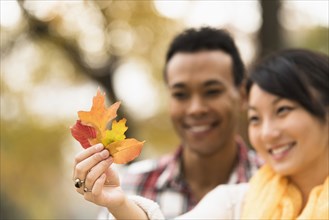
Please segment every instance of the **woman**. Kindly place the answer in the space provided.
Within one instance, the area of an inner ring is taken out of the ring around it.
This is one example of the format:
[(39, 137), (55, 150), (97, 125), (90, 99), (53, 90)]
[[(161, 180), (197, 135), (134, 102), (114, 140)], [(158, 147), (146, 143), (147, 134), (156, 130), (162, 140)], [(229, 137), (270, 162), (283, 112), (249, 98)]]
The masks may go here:
[[(266, 163), (255, 175), (248, 184), (228, 185), (219, 186), (205, 196), (195, 208), (177, 219), (306, 219), (329, 219), (329, 176), (329, 128), (329, 61), (328, 56), (307, 50), (299, 49), (292, 49), (279, 52), (268, 57), (259, 64), (251, 73), (247, 88), (249, 98), (248, 102), (249, 134), (251, 143)], [(127, 197), (121, 189), (119, 182), (114, 171), (110, 169), (111, 158), (102, 145), (96, 145), (77, 155), (74, 177), (84, 179), (85, 190), (77, 189), (79, 193), (83, 194), (85, 199), (101, 206), (107, 207), (110, 212), (118, 219), (158, 219), (163, 218), (157, 205), (152, 201), (139, 197)]]

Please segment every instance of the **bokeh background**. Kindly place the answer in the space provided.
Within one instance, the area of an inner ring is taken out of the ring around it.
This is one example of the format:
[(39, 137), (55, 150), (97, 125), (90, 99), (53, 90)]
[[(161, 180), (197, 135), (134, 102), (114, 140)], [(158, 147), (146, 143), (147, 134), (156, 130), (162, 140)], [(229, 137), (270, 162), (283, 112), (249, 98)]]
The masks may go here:
[[(77, 118), (77, 111), (90, 109), (92, 99), (98, 88), (107, 93), (108, 105), (118, 100), (122, 101), (120, 116), (128, 119), (128, 136), (146, 141), (142, 154), (138, 159), (153, 158), (173, 150), (178, 145), (178, 139), (173, 131), (167, 112), (167, 94), (162, 78), (162, 71), (166, 49), (171, 39), (184, 28), (208, 25), (228, 29), (235, 39), (247, 66), (270, 51), (287, 47), (298, 47), (311, 48), (328, 54), (328, 13), (328, 0), (268, 0), (264, 1), (252, 0), (211, 1), (203, 0), (184, 1), (118, 0), (98, 1), (76, 0), (34, 0), (27, 1), (1, 0), (1, 18), (0, 22), (1, 34), (1, 205), (1, 219), (91, 219), (97, 217), (98, 207), (85, 201), (75, 191), (72, 180), (72, 169), (74, 155), (81, 150), (80, 145), (71, 137), (69, 128), (74, 124)], [(242, 116), (241, 135), (245, 136), (245, 124)]]

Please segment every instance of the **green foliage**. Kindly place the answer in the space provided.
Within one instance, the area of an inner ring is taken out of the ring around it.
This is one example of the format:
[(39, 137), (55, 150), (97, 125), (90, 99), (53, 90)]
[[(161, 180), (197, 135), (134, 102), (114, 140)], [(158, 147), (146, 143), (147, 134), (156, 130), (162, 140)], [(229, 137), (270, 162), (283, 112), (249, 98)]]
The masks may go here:
[[(79, 84), (86, 84), (88, 79), (105, 88), (109, 97), (115, 99), (115, 93), (111, 79), (116, 67), (117, 61), (132, 58), (143, 60), (149, 67), (157, 84), (162, 84), (162, 68), (165, 51), (170, 39), (180, 26), (178, 22), (162, 17), (154, 10), (152, 1), (89, 1), (69, 7), (64, 1), (60, 3), (68, 11), (60, 15), (60, 8), (54, 8), (48, 12), (50, 17), (44, 18), (36, 17), (31, 7), (39, 1), (24, 2), (19, 1), (23, 18), (19, 24), (13, 29), (0, 28), (2, 37), (1, 46), (2, 53), (1, 62), (1, 93), (2, 97), (1, 120), (1, 208), (11, 207), (3, 214), (7, 218), (51, 219), (79, 217), (80, 213), (74, 211), (77, 205), (72, 203), (70, 199), (63, 201), (64, 195), (75, 188), (63, 189), (67, 182), (71, 183), (71, 176), (68, 180), (65, 173), (72, 173), (72, 168), (65, 163), (67, 155), (63, 156), (64, 148), (73, 147), (66, 144), (71, 138), (69, 128), (74, 122), (76, 118), (69, 119), (55, 115), (42, 114), (34, 112), (32, 106), (37, 95), (42, 96), (45, 89), (56, 92), (58, 88), (68, 89)], [(157, 141), (158, 134), (151, 133), (145, 136), (152, 147), (157, 151), (156, 147), (158, 142), (163, 143), (159, 147), (171, 145), (166, 143), (171, 140), (166, 133), (161, 132), (162, 141)], [(104, 45), (95, 52), (86, 50), (89, 46), (98, 41), (96, 37), (104, 35)], [(131, 42), (127, 43), (121, 39), (114, 40), (117, 32), (130, 37)], [(159, 125), (153, 122), (147, 131), (151, 131)], [(46, 106), (57, 100), (48, 99), (42, 105)], [(131, 47), (125, 50), (125, 46), (131, 43)], [(66, 105), (67, 100), (63, 100), (61, 105)], [(74, 13), (80, 15), (71, 19)], [(80, 109), (71, 109), (75, 113)], [(73, 154), (69, 160), (73, 163)], [(54, 117), (51, 123), (46, 122)], [(132, 132), (134, 125), (128, 130)], [(93, 30), (99, 31), (95, 35)], [(88, 34), (94, 34), (88, 38)], [(86, 214), (85, 218), (91, 218)]]
[(311, 27), (304, 30), (299, 30), (288, 32), (287, 42), (290, 47), (301, 47), (311, 49), (322, 52), (329, 55), (329, 27), (317, 26), (313, 27)]
[[(34, 219), (43, 217), (44, 218), (54, 215), (48, 208), (52, 206), (56, 206), (56, 202), (50, 198), (56, 197), (57, 192), (51, 190), (55, 187), (55, 181), (60, 175), (61, 154), (60, 154), (63, 141), (68, 135), (68, 130), (61, 124), (45, 128), (39, 125), (37, 118), (31, 117), (20, 123), (16, 123), (13, 121), (1, 121), (1, 192), (5, 192), (9, 198), (5, 200), (3, 205), (8, 205), (7, 201), (12, 203), (11, 206), (16, 206), (17, 210), (20, 207), (26, 218), (30, 217)], [(14, 213), (14, 210), (7, 210), (7, 216), (11, 216), (19, 215), (19, 213)]]
[(314, 49), (315, 50), (320, 51), (329, 55), (329, 27), (317, 26), (305, 32), (305, 36), (304, 39), (301, 40), (301, 46), (304, 46), (310, 49)]

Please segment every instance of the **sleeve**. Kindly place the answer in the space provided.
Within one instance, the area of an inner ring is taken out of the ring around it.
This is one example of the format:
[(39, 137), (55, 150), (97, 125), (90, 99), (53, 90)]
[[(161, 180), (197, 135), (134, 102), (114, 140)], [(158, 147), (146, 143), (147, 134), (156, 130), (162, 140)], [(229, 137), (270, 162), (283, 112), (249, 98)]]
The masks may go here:
[[(136, 195), (132, 196), (129, 196), (129, 200), (130, 199), (137, 205), (142, 209), (144, 210), (144, 211), (147, 215), (149, 220), (164, 220), (165, 218), (163, 214), (160, 209), (159, 205), (155, 202), (151, 200), (140, 196), (134, 196)], [(99, 214), (98, 219), (107, 220), (115, 220), (115, 217), (110, 213), (108, 211), (102, 210), (103, 211)]]
[[(248, 188), (248, 184), (244, 183), (243, 184), (221, 185), (217, 187), (211, 191), (199, 202), (195, 208), (183, 215), (177, 217), (176, 220), (183, 220), (190, 219), (188, 220), (199, 219), (220, 219), (224, 220), (233, 219), (240, 219), (241, 212), (244, 201), (244, 197), (246, 192)], [(153, 201), (140, 196), (129, 196), (130, 199), (141, 208), (142, 208), (147, 215), (149, 220), (164, 220), (165, 218), (163, 214), (160, 209), (159, 205)], [(107, 212), (106, 215), (102, 215), (101, 219), (111, 220), (115, 220), (114, 216)]]

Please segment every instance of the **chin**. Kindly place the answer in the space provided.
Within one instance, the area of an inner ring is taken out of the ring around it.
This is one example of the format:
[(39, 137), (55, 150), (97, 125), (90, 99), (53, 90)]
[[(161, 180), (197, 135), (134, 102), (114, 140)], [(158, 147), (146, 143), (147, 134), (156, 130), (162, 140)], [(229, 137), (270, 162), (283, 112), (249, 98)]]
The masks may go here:
[(281, 165), (276, 165), (272, 166), (271, 164), (272, 169), (278, 174), (282, 176), (289, 176), (293, 175), (293, 168), (289, 166)]
[(198, 155), (204, 157), (212, 156), (214, 155), (214, 151), (213, 150), (200, 147), (200, 145), (198, 146), (191, 146), (190, 144), (190, 149)]

